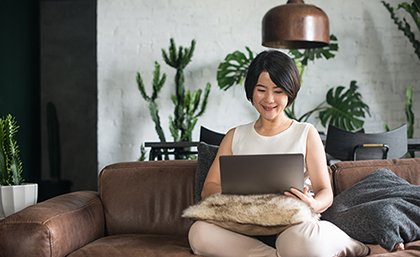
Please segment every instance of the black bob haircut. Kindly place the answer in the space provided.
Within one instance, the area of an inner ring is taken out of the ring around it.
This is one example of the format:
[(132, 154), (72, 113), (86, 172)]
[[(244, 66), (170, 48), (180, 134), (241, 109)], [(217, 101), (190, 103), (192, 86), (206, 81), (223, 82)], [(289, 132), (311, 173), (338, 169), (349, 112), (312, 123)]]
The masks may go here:
[(249, 66), (245, 82), (245, 89), (247, 98), (252, 104), (252, 98), (254, 89), (257, 84), (259, 76), (263, 72), (268, 72), (272, 81), (288, 95), (288, 102), (287, 106), (291, 105), (295, 99), (300, 88), (300, 81), (299, 74), (295, 62), (287, 55), (279, 51), (273, 50), (265, 51), (258, 54), (253, 60)]

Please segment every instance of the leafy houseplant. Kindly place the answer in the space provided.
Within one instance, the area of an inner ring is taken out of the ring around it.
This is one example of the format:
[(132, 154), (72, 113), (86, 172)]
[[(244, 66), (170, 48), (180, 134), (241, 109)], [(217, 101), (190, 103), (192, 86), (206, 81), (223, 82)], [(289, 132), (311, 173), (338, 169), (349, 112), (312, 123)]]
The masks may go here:
[[(384, 1), (381, 1), (384, 6), (390, 14), (391, 18), (397, 26), (400, 31), (402, 31), (413, 47), (415, 53), (420, 61), (420, 42), (417, 38), (410, 25), (405, 18), (401, 20), (401, 19), (397, 17), (396, 10), (389, 4)], [(412, 109), (413, 90), (412, 86), (407, 86), (405, 93), (405, 111), (407, 123), (407, 134), (408, 138), (412, 138), (414, 135), (414, 119), (415, 121), (414, 113)], [(409, 14), (412, 18), (417, 28), (418, 33), (420, 30), (420, 0), (413, 0), (411, 3), (405, 2), (400, 3), (397, 7), (397, 10), (403, 10)], [(389, 128), (386, 124), (386, 129), (389, 130)]]
[(0, 216), (7, 216), (37, 202), (37, 184), (23, 184), (24, 180), (22, 176), (23, 166), (19, 156), (19, 147), (14, 137), (19, 128), (15, 119), (12, 115), (9, 114), (5, 117), (0, 118)]
[[(369, 107), (363, 101), (360, 94), (357, 91), (356, 81), (351, 81), (349, 90), (344, 91), (344, 86), (339, 86), (332, 88), (327, 92), (326, 99), (313, 109), (300, 116), (296, 115), (294, 103), (284, 111), (289, 117), (301, 121), (307, 121), (312, 114), (319, 112), (319, 117), (323, 126), (327, 127), (329, 123), (346, 130), (351, 131), (357, 130), (363, 127), (364, 121), (365, 113), (369, 114)], [(237, 84), (242, 84), (247, 72), (250, 63), (254, 57), (254, 53), (246, 46), (247, 55), (240, 51), (236, 51), (227, 55), (222, 63), (219, 64), (217, 74), (218, 85), (221, 89), (226, 90)], [(334, 57), (338, 47), (337, 38), (333, 35), (330, 36), (331, 43), (326, 47), (318, 49), (290, 50), (289, 53), (293, 58), (298, 68), (300, 79), (302, 80), (304, 71), (309, 62), (321, 58), (329, 59)]]
[[(391, 18), (397, 26), (399, 30), (403, 32), (406, 37), (412, 45), (415, 53), (420, 61), (420, 41), (416, 37), (412, 30), (410, 25), (405, 18), (401, 20), (397, 17), (395, 9), (389, 4), (384, 1), (381, 1), (390, 14)], [(403, 2), (398, 5), (397, 9), (406, 11), (412, 18), (419, 32), (420, 28), (420, 0), (412, 0), (411, 4), (407, 2)]]

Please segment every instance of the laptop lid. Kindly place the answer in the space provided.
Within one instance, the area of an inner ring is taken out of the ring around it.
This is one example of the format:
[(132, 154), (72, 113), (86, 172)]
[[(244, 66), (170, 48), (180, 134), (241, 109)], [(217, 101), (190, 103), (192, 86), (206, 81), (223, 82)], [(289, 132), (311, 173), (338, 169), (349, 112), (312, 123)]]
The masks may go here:
[(304, 179), (304, 159), (303, 154), (263, 154), (259, 155), (232, 155), (220, 156), (220, 163), (221, 185), (223, 194), (261, 194), (278, 193), (282, 194), (287, 191), (292, 187), (303, 191)]

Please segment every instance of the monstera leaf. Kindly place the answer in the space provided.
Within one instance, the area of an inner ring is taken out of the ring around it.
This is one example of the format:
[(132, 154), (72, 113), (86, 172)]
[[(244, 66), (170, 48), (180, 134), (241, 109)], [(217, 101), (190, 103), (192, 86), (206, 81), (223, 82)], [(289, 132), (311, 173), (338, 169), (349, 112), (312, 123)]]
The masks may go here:
[(240, 51), (235, 51), (229, 54), (225, 57), (224, 61), (219, 64), (217, 72), (217, 76), (218, 86), (225, 91), (234, 85), (241, 84), (245, 77), (247, 73), (248, 68), (251, 62), (254, 58), (254, 53), (246, 46), (247, 53), (248, 51), (248, 56), (244, 53)]
[(335, 57), (336, 52), (338, 51), (338, 47), (337, 38), (335, 35), (331, 34), (330, 37), (330, 43), (326, 46), (322, 48), (313, 48), (301, 50), (299, 49), (293, 49), (289, 51), (295, 61), (300, 63), (305, 66), (307, 66), (309, 61), (314, 61), (317, 59), (324, 58), (328, 60), (329, 59)]
[[(249, 47), (245, 47), (247, 54), (238, 50), (228, 54), (225, 58), (224, 61), (219, 64), (217, 72), (217, 79), (220, 89), (226, 90), (235, 85), (241, 84), (245, 78), (249, 66), (254, 57), (254, 53)], [(321, 58), (329, 59), (334, 57), (338, 49), (338, 45), (336, 36), (330, 34), (330, 39), (331, 43), (325, 47), (321, 48), (300, 50), (295, 49), (289, 51), (289, 55), (291, 55), (297, 65), (301, 80), (304, 69), (308, 64), (309, 61), (314, 61)]]
[(350, 88), (346, 90), (343, 86), (340, 86), (330, 89), (327, 93), (326, 101), (328, 106), (322, 108), (322, 109), (319, 113), (319, 117), (323, 126), (326, 127), (328, 123), (347, 131), (355, 131), (361, 129), (364, 124), (365, 112), (370, 116), (368, 105), (363, 102), (361, 94), (357, 90), (358, 88), (355, 81), (351, 81)]

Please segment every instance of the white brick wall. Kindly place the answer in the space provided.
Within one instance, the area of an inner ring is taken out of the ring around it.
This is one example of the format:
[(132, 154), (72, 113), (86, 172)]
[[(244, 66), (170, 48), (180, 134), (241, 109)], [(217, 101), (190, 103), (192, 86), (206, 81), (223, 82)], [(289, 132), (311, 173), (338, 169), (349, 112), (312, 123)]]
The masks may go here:
[[(139, 147), (142, 142), (158, 140), (146, 103), (139, 94), (135, 80), (136, 72), (141, 72), (148, 91), (151, 92), (151, 83), (154, 60), (158, 61), (168, 78), (159, 98), (160, 114), (167, 139), (171, 139), (168, 127), (168, 116), (173, 112), (173, 106), (169, 99), (174, 89), (173, 76), (175, 72), (162, 61), (161, 48), (167, 48), (172, 36), (178, 45), (188, 46), (193, 38), (198, 42), (191, 64), (186, 69), (186, 88), (203, 88), (207, 81), (212, 84), (207, 111), (199, 120), (193, 135), (193, 139), (198, 139), (199, 126), (203, 125), (215, 130), (223, 132), (236, 125), (256, 119), (256, 113), (246, 100), (242, 88), (238, 86), (225, 92), (218, 89), (216, 81), (216, 69), (227, 53), (248, 46), (256, 52), (266, 49), (261, 46), (261, 19), (269, 9), (287, 1), (269, 0), (264, 1), (250, 0), (209, 1), (197, 0), (156, 0), (152, 1), (126, 0), (98, 0), (98, 168), (114, 162), (135, 160), (139, 155)], [(420, 63), (407, 39), (397, 29), (386, 10), (379, 1), (355, 0), (351, 1), (321, 0), (305, 1), (320, 7), (329, 15), (331, 33), (337, 35), (340, 48), (336, 57), (330, 60), (320, 60), (309, 64), (304, 77), (304, 83), (297, 101), (297, 111), (301, 114), (324, 100), (326, 91), (331, 87), (339, 85), (348, 86), (351, 80), (357, 80), (363, 97), (370, 107), (372, 116), (366, 119), (365, 129), (369, 132), (381, 132), (386, 122), (393, 128), (405, 123), (404, 104), (404, 90), (407, 85), (415, 85), (415, 96), (414, 110), (417, 116), (415, 136), (420, 137), (420, 81)], [(324, 130), (316, 119), (311, 119), (319, 130)], [(394, 7), (400, 1), (388, 0)]]

